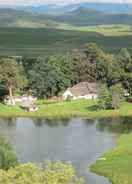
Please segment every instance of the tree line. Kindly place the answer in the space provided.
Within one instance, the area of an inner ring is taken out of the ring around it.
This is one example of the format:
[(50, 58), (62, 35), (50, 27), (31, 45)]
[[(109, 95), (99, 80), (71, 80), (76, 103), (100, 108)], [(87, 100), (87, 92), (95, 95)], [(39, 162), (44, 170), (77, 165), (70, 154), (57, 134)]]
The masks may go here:
[(30, 91), (39, 98), (47, 98), (55, 95), (58, 96), (68, 87), (83, 81), (92, 81), (105, 84), (109, 90), (113, 85), (119, 84), (131, 94), (132, 94), (132, 52), (125, 48), (120, 49), (118, 53), (114, 54), (106, 53), (94, 43), (88, 43), (84, 48), (80, 50), (76, 49), (71, 52), (64, 55), (56, 55), (45, 57), (31, 58), (21, 57), (17, 58), (11, 57), (0, 57), (0, 96), (6, 93), (12, 95), (12, 91), (15, 93), (23, 93), (23, 91)]

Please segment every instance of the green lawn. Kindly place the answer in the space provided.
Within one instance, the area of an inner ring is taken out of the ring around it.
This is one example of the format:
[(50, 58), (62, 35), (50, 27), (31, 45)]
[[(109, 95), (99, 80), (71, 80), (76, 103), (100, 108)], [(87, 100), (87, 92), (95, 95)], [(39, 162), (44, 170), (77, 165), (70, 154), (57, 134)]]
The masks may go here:
[(108, 178), (112, 183), (113, 184), (132, 184), (132, 134), (126, 134), (128, 135), (123, 135), (118, 139), (116, 148), (108, 152), (98, 159), (96, 163), (91, 166), (91, 171), (95, 172), (97, 174), (102, 175)]
[(22, 116), (39, 117), (52, 118), (79, 117), (88, 117), (93, 118), (104, 117), (108, 117), (127, 116), (132, 116), (132, 104), (126, 102), (122, 104), (119, 110), (99, 110), (97, 107), (97, 103), (96, 101), (88, 100), (79, 100), (81, 101), (62, 102), (57, 103), (53, 103), (46, 101), (42, 102), (42, 101), (38, 103), (39, 110), (36, 112), (27, 112), (23, 110), (18, 106), (12, 107), (1, 104), (0, 105), (0, 115), (1, 117), (4, 116), (8, 117), (13, 116)]

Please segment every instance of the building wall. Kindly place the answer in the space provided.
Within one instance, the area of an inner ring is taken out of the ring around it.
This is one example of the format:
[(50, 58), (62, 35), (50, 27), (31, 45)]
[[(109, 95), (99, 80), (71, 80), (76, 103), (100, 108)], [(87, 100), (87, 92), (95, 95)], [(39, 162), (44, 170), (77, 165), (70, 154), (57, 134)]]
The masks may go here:
[(73, 100), (82, 99), (92, 99), (90, 100), (94, 99), (97, 99), (98, 97), (98, 95), (96, 94), (89, 94), (82, 96), (74, 96), (71, 92), (70, 90), (66, 90), (63, 95), (64, 100), (65, 100), (70, 96)]
[(87, 94), (89, 95), (79, 96), (73, 96), (73, 100), (82, 99), (93, 100), (98, 98), (98, 95), (96, 94)]
[(74, 98), (73, 94), (69, 91), (71, 90), (66, 90), (63, 95), (64, 100), (66, 100), (69, 96), (73, 98)]

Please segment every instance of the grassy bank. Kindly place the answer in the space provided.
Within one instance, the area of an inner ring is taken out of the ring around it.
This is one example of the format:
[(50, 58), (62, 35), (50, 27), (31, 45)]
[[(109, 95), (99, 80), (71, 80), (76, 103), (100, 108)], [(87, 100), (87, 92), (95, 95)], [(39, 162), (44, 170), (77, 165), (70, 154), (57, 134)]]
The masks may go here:
[(93, 118), (108, 117), (127, 116), (132, 116), (132, 104), (128, 103), (123, 103), (120, 108), (119, 110), (99, 110), (97, 107), (97, 103), (96, 101), (86, 100), (82, 100), (80, 101), (63, 102), (57, 103), (52, 103), (44, 102), (38, 103), (39, 110), (36, 112), (28, 112), (23, 110), (18, 106), (12, 107), (1, 104), (0, 105), (0, 117), (18, 117), (22, 116), (27, 117), (36, 117), (55, 118), (59, 118), (78, 117), (86, 117)]
[(117, 143), (117, 147), (109, 152), (103, 155), (95, 164), (91, 166), (91, 170), (97, 174), (103, 175), (104, 176), (108, 178), (112, 183), (113, 184), (131, 184), (132, 182), (132, 134), (127, 134), (129, 135), (124, 135), (119, 138)]

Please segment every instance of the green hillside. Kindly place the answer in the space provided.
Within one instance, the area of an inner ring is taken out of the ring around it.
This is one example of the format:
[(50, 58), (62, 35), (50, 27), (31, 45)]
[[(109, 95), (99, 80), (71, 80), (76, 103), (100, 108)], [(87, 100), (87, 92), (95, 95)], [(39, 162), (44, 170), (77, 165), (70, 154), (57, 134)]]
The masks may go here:
[[(83, 48), (86, 43), (91, 42), (96, 42), (99, 46), (107, 51), (111, 52), (115, 52), (123, 47), (131, 48), (132, 29), (132, 25), (124, 25), (128, 23), (132, 24), (132, 15), (124, 14), (120, 17), (119, 14), (109, 14), (100, 12), (95, 10), (83, 8), (79, 8), (71, 12), (64, 14), (60, 16), (47, 15), (35, 13), (27, 12), (22, 10), (6, 9), (0, 9), (0, 55), (27, 56), (42, 56), (57, 53), (64, 53), (73, 49), (78, 48)], [(104, 23), (104, 25), (87, 26), (91, 25), (91, 21), (93, 25), (95, 24)], [(112, 16), (116, 16), (116, 18), (109, 18)], [(124, 24), (119, 24), (120, 22), (124, 22)], [(109, 25), (105, 25), (106, 21)], [(122, 16), (125, 16), (122, 20)], [(128, 18), (126, 22), (126, 17)]]
[(9, 55), (14, 56), (12, 55), (22, 56), (20, 55), (27, 56), (42, 56), (50, 54), (59, 53), (64, 53), (68, 51), (71, 51), (71, 49), (79, 48), (83, 48), (86, 43), (91, 42), (96, 42), (99, 46), (107, 51), (114, 52), (115, 52), (121, 48), (122, 47), (132, 48), (131, 41), (132, 37), (131, 35), (125, 36), (104, 36), (98, 33), (94, 32), (72, 31), (71, 31), (52, 29), (43, 28), (39, 29), (35, 29), (29, 28), (31, 29), (23, 28), (1, 28), (0, 31), (0, 55)]

